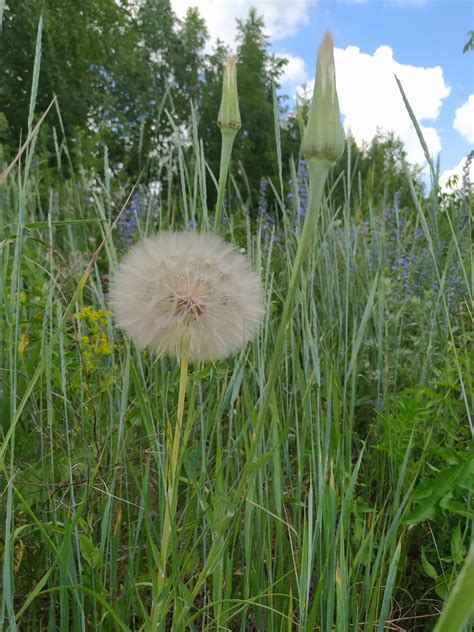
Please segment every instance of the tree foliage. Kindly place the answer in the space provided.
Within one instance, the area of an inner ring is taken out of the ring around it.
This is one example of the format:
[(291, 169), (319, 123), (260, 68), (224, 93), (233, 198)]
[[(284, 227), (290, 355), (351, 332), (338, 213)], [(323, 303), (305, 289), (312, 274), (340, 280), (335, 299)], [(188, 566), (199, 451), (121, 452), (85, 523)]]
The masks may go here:
[(468, 39), (463, 48), (463, 53), (465, 53), (469, 51), (469, 50), (473, 50), (474, 52), (474, 31), (467, 31)]
[[(10, 0), (6, 5), (0, 37), (0, 141), (14, 154), (26, 132), (38, 24), (41, 13), (43, 17), (41, 72), (36, 107), (38, 114), (46, 109), (53, 96), (57, 96), (65, 138), (72, 142), (72, 156), (85, 167), (101, 166), (106, 145), (110, 166), (133, 179), (144, 169), (150, 178), (156, 177), (157, 165), (175, 151), (177, 135), (186, 141), (191, 140), (192, 108), (196, 114), (199, 136), (203, 142), (207, 162), (212, 172), (218, 174), (221, 139), (216, 123), (221, 95), (223, 65), (230, 50), (219, 40), (211, 53), (205, 51), (209, 33), (197, 9), (190, 8), (183, 19), (178, 19), (169, 0), (142, 0), (138, 3), (125, 0), (81, 0)], [(242, 126), (234, 142), (233, 173), (246, 204), (256, 209), (261, 178), (278, 179), (273, 91), (275, 86), (281, 125), (280, 133), (284, 180), (290, 179), (289, 165), (291, 156), (298, 162), (305, 107), (294, 114), (284, 111), (284, 98), (277, 92), (286, 60), (270, 53), (262, 17), (252, 8), (246, 20), (237, 21), (238, 86)], [(361, 205), (368, 199), (390, 204), (396, 194), (403, 205), (410, 202), (404, 172), (406, 156), (402, 143), (392, 135), (379, 134), (369, 146), (360, 148), (349, 140), (353, 163), (364, 184), (360, 191)], [(52, 154), (53, 140), (46, 126), (41, 141)], [(345, 155), (334, 170), (335, 177), (346, 167), (347, 159)], [(216, 192), (209, 177), (208, 196), (211, 205)], [(52, 112), (48, 119), (49, 124), (60, 127)], [(343, 202), (344, 192), (342, 183), (336, 193)]]
[(117, 74), (117, 58), (120, 52), (133, 46), (127, 26), (128, 15), (125, 9), (114, 0), (84, 0), (79, 4), (73, 0), (16, 0), (6, 5), (0, 40), (0, 57), (2, 61), (0, 69), (0, 111), (4, 113), (8, 124), (8, 143), (15, 147), (26, 128), (34, 62), (36, 35), (40, 15), (43, 14), (43, 30), (41, 74), (37, 99), (37, 111), (45, 111), (53, 96), (57, 96), (66, 133), (70, 136), (76, 128), (87, 128), (89, 112), (101, 109), (108, 96), (107, 88)]
[[(408, 164), (406, 152), (402, 141), (392, 132), (384, 132), (379, 130), (370, 143), (358, 147), (353, 138), (348, 139), (345, 155), (347, 156), (348, 147), (350, 143), (354, 171), (362, 185), (354, 187), (360, 208), (367, 208), (370, 201), (380, 207), (388, 207), (396, 204), (402, 208), (412, 207), (412, 196), (407, 179), (408, 172), (421, 192), (422, 184), (420, 179), (421, 171), (420, 167), (413, 167)], [(339, 167), (342, 169), (346, 168), (344, 162), (340, 162)]]
[(255, 9), (251, 9), (247, 21), (238, 21), (238, 76), (242, 127), (235, 143), (235, 159), (245, 165), (247, 176), (252, 190), (256, 191), (261, 178), (276, 174), (274, 117), (273, 110), (273, 82), (278, 88), (278, 81), (287, 62), (283, 59), (268, 53), (269, 40), (264, 34), (264, 23), (262, 18), (257, 15)]

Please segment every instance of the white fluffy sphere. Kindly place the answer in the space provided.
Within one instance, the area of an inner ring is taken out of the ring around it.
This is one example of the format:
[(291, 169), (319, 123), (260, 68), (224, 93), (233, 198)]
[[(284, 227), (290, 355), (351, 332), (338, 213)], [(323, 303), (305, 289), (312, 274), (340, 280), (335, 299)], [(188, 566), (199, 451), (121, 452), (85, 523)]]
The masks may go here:
[(180, 358), (186, 348), (191, 360), (205, 360), (223, 358), (236, 351), (254, 336), (263, 314), (261, 283), (259, 277), (251, 268), (246, 258), (235, 251), (231, 245), (214, 235), (191, 232), (164, 232), (136, 244), (125, 256), (112, 280), (110, 291), (110, 301), (117, 323), (138, 346), (153, 349), (160, 355), (173, 355)]

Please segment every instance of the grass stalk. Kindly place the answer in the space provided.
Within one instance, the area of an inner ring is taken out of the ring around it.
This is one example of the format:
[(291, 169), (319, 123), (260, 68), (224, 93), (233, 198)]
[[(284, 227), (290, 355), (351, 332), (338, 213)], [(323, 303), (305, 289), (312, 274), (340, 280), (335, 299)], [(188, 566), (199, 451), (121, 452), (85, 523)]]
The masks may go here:
[(470, 616), (474, 611), (474, 546), (472, 546), (461, 571), (453, 587), (433, 632), (462, 632)]

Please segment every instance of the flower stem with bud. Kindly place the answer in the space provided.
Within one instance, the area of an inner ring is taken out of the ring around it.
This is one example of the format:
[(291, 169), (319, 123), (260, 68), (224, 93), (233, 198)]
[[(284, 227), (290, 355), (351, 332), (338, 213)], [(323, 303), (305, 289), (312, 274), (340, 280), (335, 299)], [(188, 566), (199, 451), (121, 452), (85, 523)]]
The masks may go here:
[(333, 43), (331, 35), (326, 31), (318, 51), (316, 78), (308, 122), (304, 133), (302, 145), (303, 154), (307, 162), (310, 186), (307, 212), (298, 244), (272, 356), (268, 378), (258, 414), (256, 427), (247, 462), (238, 490), (239, 497), (243, 494), (247, 483), (246, 478), (250, 476), (261, 433), (270, 408), (271, 400), (285, 347), (286, 335), (294, 309), (295, 295), (301, 281), (301, 271), (304, 262), (307, 258), (318, 224), (324, 188), (331, 167), (343, 153), (345, 140), (343, 128), (340, 119), (340, 113), (336, 88)]
[[(332, 166), (344, 151), (344, 133), (341, 122), (335, 79), (335, 69), (332, 36), (326, 31), (318, 52), (316, 78), (308, 122), (303, 137), (302, 150), (308, 166), (310, 188), (309, 193), (308, 210), (299, 240), (276, 340), (267, 383), (258, 418), (257, 426), (261, 427), (269, 410), (271, 395), (276, 379), (283, 353), (287, 330), (293, 311), (295, 294), (300, 282), (301, 270), (309, 251), (318, 222), (325, 182)], [(256, 450), (257, 441), (253, 444), (252, 458)]]
[(221, 131), (222, 140), (218, 192), (215, 214), (214, 231), (218, 233), (222, 217), (222, 211), (228, 172), (234, 139), (241, 126), (241, 121), (238, 100), (236, 72), (236, 66), (237, 60), (235, 56), (228, 56), (224, 71), (223, 86), (221, 103), (218, 117), (217, 124)]

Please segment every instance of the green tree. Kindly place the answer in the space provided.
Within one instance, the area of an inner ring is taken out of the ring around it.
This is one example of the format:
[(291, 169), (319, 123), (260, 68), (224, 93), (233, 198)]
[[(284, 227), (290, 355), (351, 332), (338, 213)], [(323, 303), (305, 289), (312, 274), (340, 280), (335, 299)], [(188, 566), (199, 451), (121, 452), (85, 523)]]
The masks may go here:
[(238, 81), (242, 127), (236, 138), (234, 152), (235, 160), (243, 163), (255, 202), (259, 184), (262, 177), (273, 176), (277, 173), (273, 105), (273, 83), (279, 88), (279, 80), (287, 61), (268, 52), (269, 40), (264, 33), (264, 22), (262, 17), (258, 16), (255, 9), (251, 9), (246, 22), (237, 20), (238, 60)]
[(117, 53), (128, 27), (129, 15), (125, 5), (121, 5), (113, 0), (84, 0), (79, 4), (74, 0), (16, 0), (6, 5), (0, 37), (0, 57), (2, 61), (0, 69), (0, 111), (4, 113), (8, 122), (8, 144), (14, 148), (26, 130), (33, 70), (37, 29), (40, 15), (43, 11), (42, 62), (36, 108), (38, 112), (45, 111), (54, 94), (57, 96), (66, 133), (71, 136), (75, 129), (86, 127), (90, 113), (102, 104), (117, 57)]
[[(195, 9), (190, 9), (184, 20), (178, 21), (168, 0), (144, 0), (139, 6), (126, 0), (82, 0), (80, 4), (73, 0), (19, 0), (6, 6), (0, 41), (0, 111), (6, 119), (4, 137), (13, 154), (26, 130), (38, 23), (43, 11), (42, 57), (39, 89), (36, 108), (38, 112), (44, 111), (55, 93), (58, 100), (66, 135), (81, 163), (97, 167), (102, 161), (104, 143), (108, 148), (111, 165), (122, 163), (129, 175), (134, 176), (144, 167), (151, 154), (168, 152), (172, 130), (168, 114), (174, 118), (176, 125), (190, 124), (190, 101), (199, 102), (203, 84), (202, 63), (207, 32), (204, 22)], [(48, 121), (57, 126), (53, 112)]]
[(201, 101), (204, 85), (204, 79), (203, 68), (205, 59), (204, 48), (209, 35), (205, 22), (196, 8), (189, 8), (183, 21), (179, 24), (178, 35), (180, 46), (179, 52), (176, 58), (172, 60), (172, 65), (178, 93), (175, 99), (175, 108), (183, 119), (189, 118), (190, 110), (190, 101), (197, 105)]
[(469, 51), (470, 50), (474, 50), (474, 31), (467, 31), (468, 39), (466, 43), (463, 48), (463, 53), (465, 53)]
[[(358, 146), (352, 136), (347, 136), (345, 149), (343, 155), (336, 164), (332, 173), (332, 180), (336, 181), (343, 171), (347, 171), (348, 151), (351, 156), (351, 182), (352, 199), (354, 206), (362, 216), (367, 217), (370, 202), (375, 209), (381, 209), (393, 206), (396, 202), (400, 208), (413, 208), (413, 201), (407, 178), (407, 172), (414, 182), (416, 191), (421, 195), (424, 189), (424, 185), (421, 179), (421, 166), (409, 164), (403, 142), (392, 132), (386, 132), (379, 130), (371, 142)], [(332, 194), (336, 207), (343, 204), (346, 196), (346, 186), (341, 178), (338, 185)]]
[(202, 75), (200, 71), (207, 34), (206, 26), (196, 9), (189, 9), (184, 20), (177, 20), (169, 0), (143, 0), (137, 11), (130, 14), (127, 36), (127, 47), (117, 58), (111, 74), (107, 78), (106, 92), (107, 98), (100, 110), (95, 112), (95, 126), (100, 132), (96, 139), (107, 144), (111, 161), (122, 163), (130, 176), (134, 177), (144, 168), (153, 169), (153, 163), (149, 158), (167, 155), (173, 147), (173, 127), (188, 128), (191, 117), (191, 100), (198, 103), (202, 90)]

